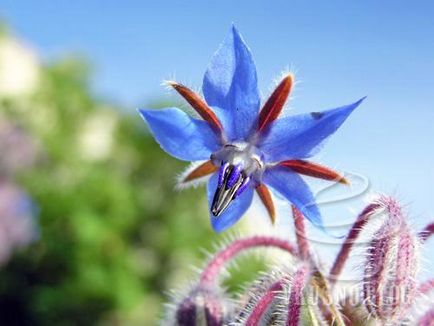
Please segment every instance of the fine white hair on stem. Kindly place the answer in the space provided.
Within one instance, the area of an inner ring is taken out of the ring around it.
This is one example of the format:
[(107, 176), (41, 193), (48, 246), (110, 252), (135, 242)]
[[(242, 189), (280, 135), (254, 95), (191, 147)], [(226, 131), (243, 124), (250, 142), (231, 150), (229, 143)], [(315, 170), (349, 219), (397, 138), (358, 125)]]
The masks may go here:
[[(244, 292), (243, 290), (244, 295), (239, 295), (237, 300), (238, 302), (238, 315), (232, 323), (229, 324), (232, 326), (237, 326), (246, 325), (251, 314), (252, 314), (261, 298), (269, 291), (271, 286), (275, 283), (281, 281), (284, 283), (290, 282), (290, 276), (292, 272), (289, 266), (282, 266), (280, 267), (274, 268), (265, 272), (261, 272), (258, 277), (253, 283), (243, 286)], [(283, 289), (280, 291), (275, 291), (275, 297), (272, 303), (264, 310), (264, 314), (261, 318), (261, 320), (264, 324), (268, 324), (277, 311), (276, 312), (278, 306), (280, 307), (279, 301), (283, 299)]]

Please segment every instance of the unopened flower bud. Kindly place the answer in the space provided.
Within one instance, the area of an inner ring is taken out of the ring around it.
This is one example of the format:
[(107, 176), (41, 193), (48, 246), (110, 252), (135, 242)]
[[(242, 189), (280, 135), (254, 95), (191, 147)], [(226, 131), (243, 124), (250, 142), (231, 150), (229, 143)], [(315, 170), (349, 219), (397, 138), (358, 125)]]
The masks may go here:
[(238, 309), (238, 315), (235, 320), (231, 325), (235, 325), (239, 326), (244, 325), (271, 325), (276, 322), (277, 312), (284, 306), (285, 296), (284, 290), (286, 285), (290, 282), (290, 276), (280, 271), (272, 271), (255, 281), (253, 285), (249, 288), (241, 299)]
[(231, 300), (227, 298), (220, 286), (220, 274), (225, 270), (225, 266), (238, 255), (247, 250), (260, 247), (271, 247), (278, 248), (294, 256), (298, 255), (295, 248), (290, 242), (276, 238), (264, 236), (256, 236), (248, 238), (235, 240), (216, 254), (208, 263), (200, 275), (197, 285), (186, 295), (181, 296), (172, 307), (167, 317), (165, 325), (183, 325), (187, 326), (202, 325), (210, 326), (221, 325), (233, 320), (232, 314), (233, 312)]
[(295, 272), (291, 273), (279, 271), (274, 271), (268, 274), (263, 278), (256, 282), (248, 292), (235, 323), (233, 325), (286, 325), (300, 325), (302, 313), (302, 308), (304, 304), (304, 291), (310, 275), (310, 271), (308, 266), (302, 264)]
[(374, 235), (369, 247), (364, 276), (363, 295), (365, 306), (370, 314), (375, 317), (382, 320), (400, 320), (408, 309), (417, 291), (417, 287), (415, 281), (418, 268), (419, 257), (418, 256), (418, 241), (416, 237), (412, 232), (406, 222), (400, 206), (394, 199), (387, 197), (382, 197), (381, 202), (387, 215), (387, 220)]
[(186, 326), (196, 326), (194, 325), (215, 326), (222, 325), (227, 318), (228, 313), (231, 311), (230, 301), (223, 297), (219, 289), (215, 288), (214, 289), (197, 287), (191, 291), (176, 305), (175, 315), (173, 319), (173, 325)]

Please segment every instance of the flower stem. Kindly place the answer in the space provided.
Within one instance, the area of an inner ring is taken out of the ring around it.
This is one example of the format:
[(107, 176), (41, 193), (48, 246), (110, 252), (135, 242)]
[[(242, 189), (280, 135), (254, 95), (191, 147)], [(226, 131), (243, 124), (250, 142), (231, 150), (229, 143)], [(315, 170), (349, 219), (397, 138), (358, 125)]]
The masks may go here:
[(345, 324), (339, 311), (333, 302), (327, 280), (325, 278), (317, 266), (311, 255), (309, 242), (307, 240), (304, 221), (304, 217), (300, 211), (294, 206), (292, 206), (292, 210), (293, 214), (296, 232), (296, 237), (299, 250), (301, 258), (309, 262), (311, 266), (314, 270), (313, 276), (311, 283), (313, 287), (318, 293), (325, 304), (324, 308), (329, 310), (335, 321), (336, 325), (344, 326)]
[(246, 325), (260, 325), (261, 318), (270, 306), (273, 301), (278, 293), (283, 290), (283, 287), (286, 280), (282, 279), (271, 285), (271, 286), (267, 291), (260, 299), (256, 304), (252, 311), (251, 315), (249, 317), (246, 322)]
[(296, 239), (301, 258), (307, 260), (311, 257), (310, 250), (310, 246), (308, 241), (307, 240), (304, 219), (304, 217), (300, 211), (294, 206), (292, 206), (292, 211), (294, 222), (295, 227)]
[(358, 237), (361, 231), (370, 218), (380, 206), (378, 203), (372, 203), (365, 208), (358, 216), (356, 221), (353, 225), (348, 234), (340, 250), (330, 271), (329, 276), (329, 280), (331, 284), (334, 284), (341, 273), (349, 256), (349, 254), (355, 241)]
[(419, 289), (418, 290), (419, 294), (424, 294), (424, 295), (433, 290), (434, 290), (434, 279), (429, 279), (431, 280), (428, 280), (419, 285)]
[(248, 238), (236, 240), (224, 249), (217, 253), (204, 269), (200, 277), (200, 282), (203, 284), (212, 284), (218, 281), (218, 276), (226, 264), (228, 262), (233, 258), (245, 250), (260, 247), (271, 247), (278, 248), (291, 254), (292, 256), (299, 257), (299, 255), (294, 245), (288, 241), (266, 236), (254, 236)]
[(429, 224), (420, 232), (419, 233), (419, 237), (422, 242), (426, 241), (428, 238), (434, 234), (434, 222)]

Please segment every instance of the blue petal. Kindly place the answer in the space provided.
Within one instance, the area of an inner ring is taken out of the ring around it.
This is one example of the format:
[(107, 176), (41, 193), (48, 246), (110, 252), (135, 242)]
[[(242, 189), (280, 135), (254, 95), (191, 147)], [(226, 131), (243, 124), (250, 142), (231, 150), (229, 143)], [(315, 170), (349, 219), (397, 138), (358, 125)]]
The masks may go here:
[(225, 130), (228, 140), (242, 140), (247, 138), (256, 120), (259, 109), (260, 99), (257, 82), (256, 68), (250, 51), (235, 27), (232, 27), (232, 30), (223, 43), (214, 55), (204, 77), (203, 86), (203, 91), (206, 101), (210, 106), (214, 107), (217, 115), (221, 121)]
[[(221, 232), (225, 230), (233, 225), (240, 219), (250, 206), (252, 201), (253, 195), (253, 188), (248, 186), (240, 196), (233, 200), (222, 214), (218, 217), (214, 217), (210, 211), (211, 222), (213, 229), (217, 232)], [(218, 173), (214, 173), (211, 177), (208, 183), (207, 190), (207, 195), (210, 209), (213, 201), (214, 194), (217, 188), (218, 178)]]
[(156, 140), (160, 145), (162, 149), (171, 155), (181, 160), (192, 161), (209, 159), (211, 154), (220, 148), (218, 137), (206, 121), (194, 119), (181, 110), (176, 108), (168, 108), (161, 110), (149, 110), (139, 109), (139, 112), (149, 127)]
[(264, 155), (265, 162), (276, 162), (288, 159), (293, 159), (306, 158), (315, 155), (319, 150), (324, 140), (334, 133), (341, 125), (355, 108), (359, 106), (364, 99), (364, 98), (352, 104), (338, 108), (321, 112), (315, 112), (286, 117), (279, 119), (272, 124), (269, 129), (265, 131), (264, 136), (259, 140), (258, 146)]
[(321, 216), (312, 193), (307, 185), (301, 177), (297, 174), (284, 167), (275, 166), (266, 170), (263, 175), (263, 182), (271, 187), (275, 191), (286, 199), (298, 208), (306, 218), (316, 226), (323, 230), (324, 228)]

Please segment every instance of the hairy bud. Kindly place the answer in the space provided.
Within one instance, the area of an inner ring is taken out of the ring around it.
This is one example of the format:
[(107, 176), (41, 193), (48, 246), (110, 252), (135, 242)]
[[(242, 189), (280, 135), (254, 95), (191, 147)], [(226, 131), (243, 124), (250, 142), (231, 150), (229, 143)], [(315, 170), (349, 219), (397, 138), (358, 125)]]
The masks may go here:
[(365, 306), (370, 314), (374, 317), (383, 320), (399, 320), (403, 318), (403, 314), (407, 312), (417, 291), (415, 280), (418, 269), (418, 241), (415, 235), (411, 231), (406, 222), (400, 206), (394, 199), (387, 197), (383, 197), (379, 200), (387, 215), (387, 220), (374, 235), (369, 247), (367, 260), (365, 264), (363, 295)]
[(288, 277), (281, 271), (272, 271), (255, 281), (252, 286), (248, 289), (242, 297), (241, 297), (237, 315), (233, 324), (230, 325), (269, 325), (275, 322), (275, 313), (282, 304), (284, 287), (289, 281)]
[(310, 275), (310, 268), (306, 265), (301, 265), (295, 272), (291, 273), (280, 271), (274, 271), (268, 274), (263, 278), (257, 281), (247, 292), (248, 294), (243, 303), (236, 321), (233, 325), (300, 325), (302, 313), (302, 308), (304, 304), (304, 291)]
[(199, 287), (199, 288), (194, 289), (184, 298), (180, 301), (176, 307), (175, 315), (174, 317), (175, 325), (184, 326), (204, 325), (209, 326), (214, 326), (223, 325), (224, 321), (227, 317), (227, 315), (231, 309), (229, 301), (224, 298), (218, 289), (208, 289)]
[(286, 326), (296, 326), (300, 324), (301, 318), (301, 314), (303, 302), (303, 295), (304, 289), (308, 281), (309, 277), (309, 268), (306, 266), (301, 266), (295, 273), (292, 278), (291, 286), (289, 290), (288, 302), (286, 316)]
[(225, 266), (241, 253), (254, 248), (263, 247), (274, 247), (288, 253), (293, 256), (297, 256), (297, 252), (293, 244), (287, 241), (273, 237), (263, 236), (256, 236), (248, 238), (240, 239), (234, 241), (214, 255), (200, 274), (198, 283), (186, 295), (182, 295), (173, 301), (177, 302), (171, 308), (164, 324), (173, 325), (186, 325), (184, 326), (205, 325), (210, 326), (227, 324), (228, 321), (232, 320), (233, 309), (231, 300), (226, 297), (220, 286), (220, 274), (225, 270)]

